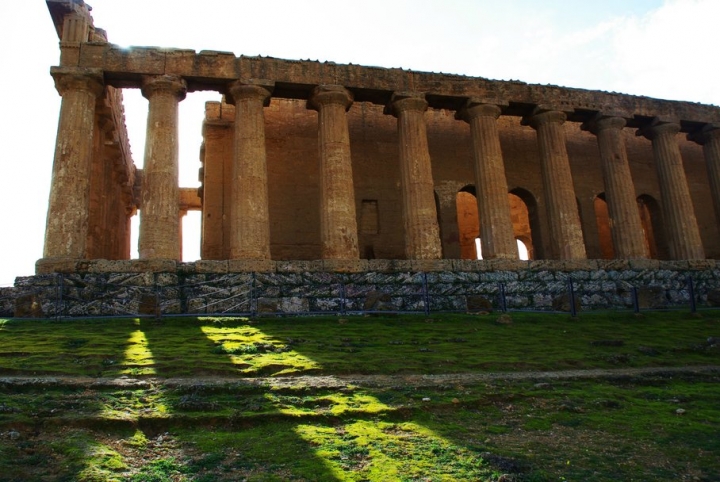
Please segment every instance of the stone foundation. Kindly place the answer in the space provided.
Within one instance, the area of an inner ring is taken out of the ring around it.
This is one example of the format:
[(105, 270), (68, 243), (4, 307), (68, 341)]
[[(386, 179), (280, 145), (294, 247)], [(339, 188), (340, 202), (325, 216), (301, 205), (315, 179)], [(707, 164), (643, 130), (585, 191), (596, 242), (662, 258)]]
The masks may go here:
[[(698, 306), (714, 306), (720, 292), (720, 269), (713, 260), (693, 261), (618, 260), (612, 261), (584, 260), (551, 261), (481, 260), (378, 260), (267, 262), (249, 265), (241, 272), (242, 265), (223, 261), (199, 261), (195, 263), (178, 263), (171, 261), (64, 261), (57, 272), (17, 278), (13, 291), (15, 316), (34, 317), (55, 317), (205, 314), (290, 314), (313, 313), (338, 314), (369, 312), (470, 312), (498, 310), (570, 311), (570, 284), (579, 310), (633, 309), (635, 298), (642, 309), (690, 307), (690, 278)], [(12, 316), (10, 303), (2, 303), (2, 316)], [(38, 262), (38, 272), (50, 268), (49, 261)]]

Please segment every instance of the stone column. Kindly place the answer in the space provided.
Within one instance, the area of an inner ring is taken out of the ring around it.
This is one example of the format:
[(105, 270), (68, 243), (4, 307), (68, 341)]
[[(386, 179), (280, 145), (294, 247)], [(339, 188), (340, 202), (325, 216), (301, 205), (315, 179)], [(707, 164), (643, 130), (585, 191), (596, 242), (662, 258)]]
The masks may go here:
[(230, 253), (232, 259), (247, 259), (270, 260), (270, 238), (264, 116), (263, 108), (269, 104), (273, 84), (259, 82), (250, 84), (237, 81), (228, 86), (228, 103), (235, 104), (234, 141), (234, 160), (232, 168), (232, 175)]
[(550, 236), (554, 257), (558, 259), (585, 259), (586, 255), (577, 204), (566, 146), (565, 134), (562, 126), (566, 119), (566, 114), (558, 110), (537, 109), (532, 115), (523, 120), (523, 123), (532, 126), (537, 132), (541, 161), (541, 168), (546, 208), (551, 232)]
[(680, 130), (679, 122), (665, 122), (655, 118), (652, 123), (639, 129), (637, 133), (651, 140), (660, 187), (663, 216), (671, 258), (680, 260), (689, 259), (704, 259), (705, 255), (700, 236), (678, 144), (677, 135)]
[(139, 255), (141, 259), (178, 259), (179, 248), (179, 227), (178, 144), (178, 104), (186, 95), (186, 82), (177, 76), (153, 76), (143, 78), (142, 93), (149, 101), (149, 107), (142, 188), (140, 218)]
[(405, 233), (405, 250), (407, 259), (441, 259), (442, 253), (434, 194), (434, 188), (424, 115), (428, 105), (423, 94), (407, 93), (397, 93), (392, 96), (389, 110), (398, 120), (400, 157), (401, 186), (403, 194), (403, 214)]
[(606, 198), (609, 214), (612, 239), (616, 258), (626, 259), (649, 258), (648, 247), (644, 236), (628, 161), (624, 137), (622, 131), (626, 124), (626, 120), (621, 117), (600, 114), (583, 125), (583, 129), (588, 130), (596, 135), (600, 152)]
[(508, 198), (508, 190), (496, 119), (502, 114), (498, 103), (490, 103), (477, 99), (469, 99), (464, 109), (460, 114), (470, 125), (472, 135), (478, 210), (480, 222), (480, 235), (483, 259), (501, 258), (518, 259), (517, 243), (514, 237), (513, 226)]
[(315, 87), (307, 105), (318, 112), (321, 194), (320, 212), (321, 224), (321, 247), (323, 259), (359, 259), (356, 212), (348, 125), (346, 113), (353, 101), (353, 94), (341, 86), (331, 85)]
[(707, 168), (712, 197), (717, 221), (720, 226), (720, 124), (709, 124), (699, 131), (688, 136), (689, 139), (702, 145)]
[(56, 86), (62, 98), (47, 216), (44, 258), (60, 258), (79, 259), (84, 258), (88, 231), (89, 198), (88, 188), (94, 139), (96, 100), (104, 90), (102, 73), (98, 71), (79, 70), (52, 68), (51, 72), (55, 80)]

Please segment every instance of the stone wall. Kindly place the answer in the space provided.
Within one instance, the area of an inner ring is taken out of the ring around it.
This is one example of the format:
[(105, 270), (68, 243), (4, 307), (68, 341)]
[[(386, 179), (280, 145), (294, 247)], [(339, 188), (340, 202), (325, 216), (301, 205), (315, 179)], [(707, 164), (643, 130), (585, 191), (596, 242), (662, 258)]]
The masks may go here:
[(322, 261), (270, 262), (259, 271), (232, 272), (227, 261), (202, 261), (194, 263), (81, 261), (66, 273), (49, 274), (17, 278), (16, 283), (16, 316), (55, 317), (202, 314), (257, 314), (344, 313), (382, 311), (415, 312), (517, 310), (570, 311), (569, 285), (572, 284), (576, 305), (580, 310), (633, 309), (633, 292), (642, 310), (690, 306), (690, 278), (698, 306), (712, 306), (720, 287), (720, 269), (713, 260), (696, 262), (680, 261), (664, 262), (651, 260), (625, 261), (482, 261), (460, 260), (409, 261), (401, 260), (369, 260), (334, 266), (334, 271)]
[[(310, 260), (320, 258), (320, 169), (318, 161), (317, 113), (308, 109), (303, 101), (273, 98), (269, 107), (265, 108), (271, 251), (272, 260)], [(357, 101), (348, 112), (356, 208), (359, 227), (368, 226), (363, 203), (373, 205), (376, 214), (374, 227), (358, 230), (360, 256), (366, 258), (405, 259), (397, 127), (397, 119), (383, 113), (382, 106)], [(457, 120), (451, 110), (431, 109), (425, 114), (444, 258), (461, 258), (456, 199), (458, 191), (475, 184), (471, 135), (467, 123)], [(535, 259), (550, 258), (550, 228), (547, 221), (547, 197), (542, 182), (536, 132), (528, 126), (521, 126), (519, 117), (501, 116), (497, 122), (509, 191), (522, 193), (535, 209), (535, 219), (521, 221), (533, 225), (531, 235)], [(605, 191), (597, 142), (595, 135), (581, 130), (579, 122), (565, 122), (564, 127), (584, 241), (588, 257), (600, 259), (603, 255), (595, 209), (595, 198)], [(704, 247), (708, 258), (720, 258), (720, 244), (701, 146), (678, 134), (677, 139), (682, 151), (683, 162)], [(637, 137), (634, 129), (623, 129), (636, 196), (647, 196), (659, 202), (661, 198), (651, 144), (647, 139)], [(206, 127), (206, 164), (230, 165), (232, 154), (232, 120), (225, 120), (223, 136), (218, 137), (218, 126)], [(225, 225), (211, 229), (228, 231), (227, 214), (212, 212), (221, 203), (229, 204), (221, 183), (209, 182), (204, 191), (210, 204), (203, 222), (210, 223), (222, 218)], [(662, 233), (657, 232), (658, 258), (668, 258), (667, 242)], [(207, 251), (208, 259), (228, 258), (227, 254)]]
[(12, 316), (14, 312), (15, 301), (16, 295), (15, 297), (16, 289), (13, 287), (0, 287), (0, 317), (7, 317)]

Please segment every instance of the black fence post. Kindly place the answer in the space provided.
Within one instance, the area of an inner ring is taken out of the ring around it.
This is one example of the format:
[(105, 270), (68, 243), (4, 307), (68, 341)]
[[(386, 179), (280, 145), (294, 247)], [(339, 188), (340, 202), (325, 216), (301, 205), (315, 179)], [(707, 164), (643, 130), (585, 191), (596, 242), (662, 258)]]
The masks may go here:
[(341, 295), (341, 303), (340, 307), (341, 311), (341, 315), (345, 316), (346, 312), (346, 290), (345, 283), (341, 281), (340, 283)]
[(632, 285), (631, 290), (633, 306), (633, 310), (636, 314), (640, 312), (640, 309), (638, 295), (638, 291), (637, 287), (633, 286)]
[(688, 290), (690, 301), (690, 307), (691, 313), (696, 313), (697, 309), (694, 290), (694, 285), (693, 280), (691, 276), (687, 277)]
[(156, 321), (160, 320), (162, 316), (161, 302), (160, 289), (158, 283), (158, 274), (154, 273), (153, 277), (154, 277), (155, 304), (155, 317)]
[(427, 275), (426, 271), (422, 273), (423, 285), (424, 310), (426, 316), (430, 314), (429, 297), (428, 288)]
[(256, 272), (253, 270), (251, 279), (250, 296), (250, 305), (249, 310), (252, 317), (257, 317), (257, 301), (255, 297), (256, 281)]
[(577, 317), (577, 311), (575, 303), (575, 294), (572, 279), (568, 279), (569, 300), (570, 306), (570, 311), (571, 315), (573, 318)]
[(64, 286), (64, 277), (61, 272), (58, 276), (58, 281), (56, 303), (56, 321), (60, 321), (62, 317), (63, 296)]
[(501, 310), (503, 313), (507, 312), (507, 305), (505, 289), (505, 284), (501, 282), (497, 284), (499, 285), (500, 302), (500, 306)]

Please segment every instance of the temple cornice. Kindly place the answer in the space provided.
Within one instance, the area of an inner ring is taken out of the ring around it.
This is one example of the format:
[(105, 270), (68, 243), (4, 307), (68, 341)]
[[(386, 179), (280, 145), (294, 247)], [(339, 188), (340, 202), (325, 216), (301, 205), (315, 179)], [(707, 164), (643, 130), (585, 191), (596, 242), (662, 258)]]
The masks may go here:
[(515, 116), (524, 116), (532, 112), (537, 105), (551, 103), (570, 113), (568, 121), (583, 122), (593, 117), (597, 112), (609, 110), (627, 112), (628, 127), (635, 127), (654, 117), (667, 116), (679, 119), (683, 132), (693, 132), (706, 123), (720, 122), (720, 107), (689, 102), (664, 100), (647, 97), (547, 85), (529, 84), (517, 81), (503, 81), (449, 74), (422, 72), (392, 68), (369, 67), (329, 62), (287, 60), (266, 57), (236, 57), (233, 53), (147, 47), (121, 48), (112, 44), (92, 42), (82, 44), (79, 59), (79, 67), (101, 69), (105, 74), (105, 80), (108, 85), (125, 88), (139, 88), (141, 77), (147, 75), (172, 75), (184, 78), (188, 85), (188, 91), (211, 90), (223, 91), (229, 81), (261, 78), (275, 81), (274, 97), (307, 100), (316, 86), (327, 84), (342, 85), (353, 94), (356, 102), (370, 102), (386, 106), (395, 91), (413, 91), (425, 94), (430, 107), (457, 110), (463, 107), (469, 97), (504, 99), (509, 103), (503, 114)]

